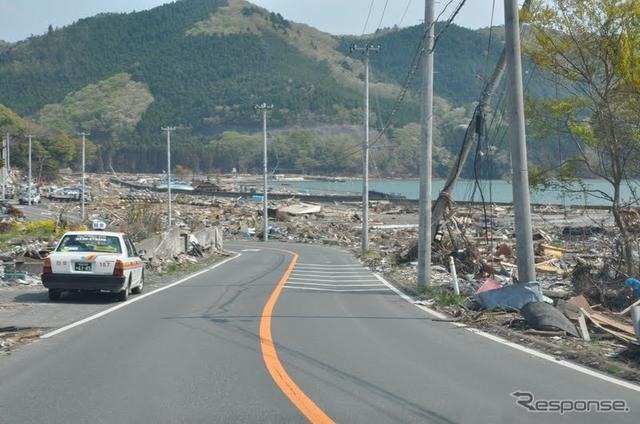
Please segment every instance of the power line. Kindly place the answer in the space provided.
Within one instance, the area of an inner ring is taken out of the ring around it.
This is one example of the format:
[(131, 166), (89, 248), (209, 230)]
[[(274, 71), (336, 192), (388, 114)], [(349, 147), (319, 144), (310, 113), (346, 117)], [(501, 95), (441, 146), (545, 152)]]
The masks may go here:
[(485, 64), (485, 68), (483, 78), (487, 73), (489, 64), (489, 60), (493, 38), (493, 26), (495, 10), (495, 0), (493, 0), (492, 3), (491, 16), (488, 41), (486, 57)]
[(376, 30), (376, 34), (379, 29), (380, 29), (386, 12), (389, 1), (390, 0), (386, 0), (384, 5), (383, 9), (378, 26)]
[(365, 23), (363, 28), (362, 35), (363, 36), (365, 35), (366, 31), (372, 11), (375, 1), (376, 0), (371, 0), (371, 2), (369, 8), (369, 9)]
[(429, 27), (425, 31), (419, 43), (403, 88), (397, 99), (385, 124), (376, 137), (372, 144), (373, 145), (377, 144), (388, 129), (393, 123), (395, 116), (404, 100), (415, 77), (419, 68), (421, 60), (424, 55), (432, 53), (435, 49), (440, 37), (448, 28), (463, 6), (466, 0), (462, 0), (447, 21), (444, 27), (434, 38), (433, 47), (427, 52), (423, 47), (429, 32), (431, 26), (435, 26), (435, 22), (439, 20), (453, 0), (450, 0), (443, 10)]
[(412, 0), (408, 0), (407, 5), (403, 13), (399, 22), (398, 26), (399, 28), (402, 24), (407, 14), (409, 9), (412, 2)]
[[(423, 55), (428, 54), (434, 51), (442, 34), (447, 30), (466, 2), (466, 0), (461, 0), (451, 15), (446, 21), (444, 26), (434, 38), (433, 47), (427, 52), (423, 46), (431, 28), (435, 23), (444, 13), (448, 7), (452, 4), (454, 0), (450, 0), (434, 22), (426, 28), (419, 42), (410, 67), (407, 77), (403, 86), (383, 127), (378, 133), (376, 137), (370, 146), (378, 144), (386, 132), (393, 123), (396, 115), (405, 99), (411, 85), (417, 73)], [(346, 153), (352, 155), (358, 153), (359, 149)]]

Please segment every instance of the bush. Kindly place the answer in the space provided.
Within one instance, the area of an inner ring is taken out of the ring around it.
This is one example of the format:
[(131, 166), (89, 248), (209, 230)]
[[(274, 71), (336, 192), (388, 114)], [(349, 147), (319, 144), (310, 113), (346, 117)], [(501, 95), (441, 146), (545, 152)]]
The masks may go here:
[(27, 235), (46, 237), (52, 236), (56, 234), (56, 223), (51, 220), (45, 220), (41, 221), (28, 222), (23, 225), (22, 232)]

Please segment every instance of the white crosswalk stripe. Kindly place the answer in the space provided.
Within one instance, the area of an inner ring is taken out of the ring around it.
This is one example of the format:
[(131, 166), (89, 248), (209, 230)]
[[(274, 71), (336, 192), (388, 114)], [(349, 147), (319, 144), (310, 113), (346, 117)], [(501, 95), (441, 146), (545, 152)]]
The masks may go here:
[(289, 289), (304, 290), (326, 292), (340, 293), (355, 292), (387, 292), (392, 290), (384, 287), (378, 288), (354, 289), (337, 289), (327, 288), (307, 287), (303, 287), (286, 285), (284, 289)]
[(290, 278), (291, 280), (295, 279), (303, 281), (322, 281), (326, 280), (351, 282), (358, 281), (377, 281), (374, 277), (370, 276), (362, 275), (356, 278), (356, 277), (349, 278), (341, 277), (316, 276), (309, 275), (301, 276), (293, 274)]
[(337, 268), (349, 268), (362, 270), (364, 268), (360, 265), (356, 264), (344, 264), (340, 265), (328, 264), (318, 264), (302, 263), (298, 263), (295, 267), (305, 268), (309, 267), (328, 268), (332, 269)]
[(318, 292), (342, 293), (355, 292), (385, 292), (390, 290), (387, 286), (383, 284), (367, 269), (358, 264), (348, 265), (316, 264), (298, 263), (294, 269), (289, 279), (284, 287), (285, 289), (304, 290)]
[(343, 275), (364, 274), (365, 273), (361, 270), (357, 271), (326, 271), (308, 270), (296, 269), (294, 272), (297, 274), (319, 274), (334, 275), (338, 274)]

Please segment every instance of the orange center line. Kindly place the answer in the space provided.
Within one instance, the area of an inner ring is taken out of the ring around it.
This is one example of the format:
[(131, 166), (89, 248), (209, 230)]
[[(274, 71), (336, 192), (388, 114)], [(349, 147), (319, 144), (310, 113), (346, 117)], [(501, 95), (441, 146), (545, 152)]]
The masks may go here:
[(293, 270), (300, 256), (293, 252), (285, 251), (293, 256), (289, 265), (264, 307), (260, 323), (260, 340), (263, 359), (268, 370), (274, 381), (282, 391), (289, 399), (312, 424), (326, 424), (335, 422), (319, 408), (300, 388), (287, 373), (278, 356), (273, 340), (271, 326), (273, 311), (284, 286)]

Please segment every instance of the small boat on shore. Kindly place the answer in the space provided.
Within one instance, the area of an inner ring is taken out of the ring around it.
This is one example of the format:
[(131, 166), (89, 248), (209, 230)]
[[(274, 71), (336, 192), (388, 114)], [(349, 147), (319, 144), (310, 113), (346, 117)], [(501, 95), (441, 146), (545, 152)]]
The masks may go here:
[[(190, 191), (194, 191), (194, 187), (189, 184), (185, 182), (177, 181), (171, 181), (170, 185), (172, 190)], [(156, 185), (156, 188), (162, 190), (166, 190), (168, 189), (168, 185), (166, 180), (163, 180)]]

